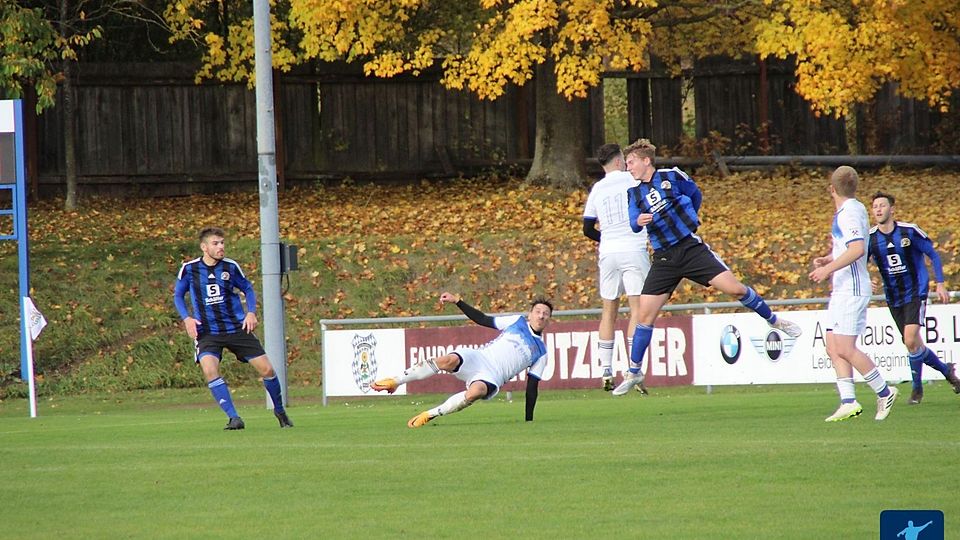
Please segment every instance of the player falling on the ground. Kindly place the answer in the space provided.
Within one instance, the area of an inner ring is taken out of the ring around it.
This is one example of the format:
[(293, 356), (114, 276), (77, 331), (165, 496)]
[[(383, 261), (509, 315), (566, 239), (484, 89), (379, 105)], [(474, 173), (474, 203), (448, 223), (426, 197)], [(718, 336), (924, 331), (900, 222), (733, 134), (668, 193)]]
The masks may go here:
[[(258, 323), (256, 315), (256, 297), (253, 287), (236, 262), (225, 257), (225, 233), (221, 228), (210, 227), (202, 230), (199, 235), (202, 256), (183, 264), (177, 276), (174, 293), (174, 303), (188, 334), (196, 343), (196, 363), (201, 367), (211, 393), (228, 418), (226, 430), (244, 429), (245, 425), (235, 409), (227, 384), (220, 374), (219, 367), (224, 347), (233, 352), (239, 361), (253, 365), (260, 375), (274, 405), (274, 413), (282, 429), (293, 426), (283, 407), (280, 383), (259, 340), (253, 332)], [(191, 300), (192, 316), (183, 298), (189, 292)], [(246, 310), (236, 289), (243, 291), (246, 302)]]
[[(602, 389), (609, 392), (613, 387), (612, 359), (615, 342), (615, 329), (620, 296), (625, 293), (630, 307), (630, 318), (627, 334), (627, 350), (631, 349), (634, 330), (639, 321), (639, 302), (643, 284), (650, 267), (650, 259), (647, 249), (647, 231), (634, 232), (630, 226), (626, 191), (638, 183), (625, 169), (626, 163), (619, 144), (605, 144), (598, 149), (596, 158), (605, 171), (605, 176), (592, 187), (588, 196), (583, 215), (583, 234), (598, 243), (598, 264), (599, 270), (598, 287), (603, 306), (599, 330), (598, 350), (602, 370)], [(637, 388), (645, 393), (645, 388), (641, 383)]]
[(532, 301), (530, 312), (525, 315), (490, 316), (464, 302), (459, 296), (444, 291), (439, 298), (441, 303), (454, 303), (475, 323), (502, 331), (497, 337), (479, 349), (459, 348), (448, 354), (416, 363), (399, 375), (377, 380), (371, 386), (374, 390), (392, 393), (401, 385), (414, 381), (426, 379), (442, 372), (448, 373), (465, 382), (466, 390), (453, 395), (440, 405), (416, 415), (407, 422), (409, 427), (417, 429), (437, 417), (461, 411), (479, 399), (490, 400), (504, 384), (527, 368), (525, 421), (532, 421), (538, 393), (539, 382), (547, 363), (543, 332), (551, 318), (553, 307), (549, 300), (539, 299)]
[(642, 360), (651, 340), (654, 322), (660, 310), (682, 279), (686, 278), (705, 286), (711, 286), (738, 299), (741, 304), (757, 313), (771, 326), (792, 337), (798, 337), (801, 332), (799, 326), (774, 314), (760, 295), (740, 282), (718, 256), (695, 234), (700, 224), (698, 214), (702, 199), (701, 193), (695, 182), (679, 169), (655, 169), (656, 147), (644, 138), (629, 145), (625, 151), (628, 169), (639, 184), (628, 191), (629, 208), (631, 225), (634, 231), (647, 230), (649, 241), (654, 251), (652, 265), (643, 286), (639, 309), (640, 313), (631, 350), (630, 367), (623, 380), (613, 391), (613, 395), (622, 395), (643, 381)]
[(925, 255), (929, 258), (934, 270), (937, 298), (944, 303), (950, 301), (945, 286), (942, 264), (930, 238), (915, 224), (895, 221), (894, 217), (895, 209), (895, 199), (893, 195), (879, 192), (873, 196), (872, 209), (877, 225), (871, 229), (867, 255), (873, 259), (879, 269), (889, 310), (900, 332), (908, 352), (912, 378), (912, 391), (908, 404), (919, 404), (923, 397), (922, 374), (923, 365), (927, 364), (940, 372), (953, 387), (954, 393), (960, 393), (960, 382), (955, 373), (953, 364), (944, 364), (933, 351), (926, 347), (920, 333), (920, 327), (924, 324), (926, 303), (929, 290), (929, 276), (924, 259)]
[(815, 258), (813, 262), (815, 269), (808, 275), (812, 280), (819, 283), (831, 277), (831, 292), (827, 313), (825, 346), (837, 376), (836, 384), (841, 402), (836, 411), (824, 420), (828, 422), (836, 422), (859, 416), (863, 411), (856, 399), (852, 369), (858, 370), (877, 396), (876, 420), (885, 420), (898, 395), (896, 387), (888, 386), (871, 358), (857, 347), (857, 338), (866, 329), (866, 316), (871, 294), (871, 286), (867, 269), (867, 254), (866, 239), (870, 228), (866, 208), (855, 198), (860, 176), (851, 166), (841, 166), (832, 173), (828, 189), (836, 209), (831, 227), (832, 245), (831, 254)]

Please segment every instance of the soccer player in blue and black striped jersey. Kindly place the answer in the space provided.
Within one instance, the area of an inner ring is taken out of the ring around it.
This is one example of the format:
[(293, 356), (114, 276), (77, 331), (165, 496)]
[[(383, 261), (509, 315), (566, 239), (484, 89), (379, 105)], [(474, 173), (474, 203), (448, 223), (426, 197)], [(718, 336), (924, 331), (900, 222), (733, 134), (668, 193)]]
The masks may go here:
[(734, 296), (744, 305), (762, 317), (773, 327), (792, 337), (798, 337), (802, 331), (798, 325), (779, 318), (753, 289), (742, 284), (718, 256), (696, 234), (699, 224), (698, 212), (702, 201), (701, 193), (695, 182), (679, 168), (655, 169), (656, 148), (647, 139), (640, 139), (625, 149), (627, 169), (640, 184), (628, 190), (628, 207), (631, 227), (636, 233), (645, 228), (654, 251), (650, 270), (642, 288), (639, 310), (639, 322), (634, 333), (629, 370), (622, 383), (613, 390), (613, 395), (622, 395), (643, 381), (642, 360), (651, 340), (654, 322), (660, 310), (682, 279), (686, 278)]
[[(256, 313), (256, 295), (252, 285), (235, 261), (225, 257), (225, 234), (222, 229), (211, 227), (202, 230), (199, 235), (202, 256), (183, 264), (177, 276), (174, 293), (174, 303), (189, 336), (195, 340), (197, 352), (195, 362), (201, 366), (209, 388), (214, 398), (228, 417), (227, 430), (244, 429), (244, 423), (234, 407), (227, 384), (220, 375), (219, 368), (224, 348), (230, 349), (241, 362), (252, 364), (259, 373), (274, 405), (274, 412), (282, 428), (293, 426), (283, 407), (280, 384), (259, 339), (252, 333), (258, 324)], [(190, 311), (184, 301), (184, 296), (189, 292), (191, 302)], [(246, 307), (238, 294), (238, 290), (243, 293)]]
[(893, 195), (879, 192), (873, 196), (872, 212), (877, 224), (870, 231), (868, 255), (876, 264), (881, 274), (888, 307), (908, 350), (912, 377), (912, 391), (909, 404), (919, 404), (923, 398), (922, 373), (923, 364), (927, 364), (942, 373), (951, 384), (955, 393), (960, 393), (960, 381), (955, 374), (953, 364), (946, 364), (932, 351), (926, 347), (920, 333), (920, 327), (925, 321), (925, 307), (929, 289), (929, 277), (924, 258), (929, 258), (933, 267), (936, 284), (936, 293), (940, 301), (946, 303), (949, 299), (944, 282), (944, 275), (940, 258), (927, 234), (915, 224), (895, 221), (894, 216), (895, 210), (895, 199)]

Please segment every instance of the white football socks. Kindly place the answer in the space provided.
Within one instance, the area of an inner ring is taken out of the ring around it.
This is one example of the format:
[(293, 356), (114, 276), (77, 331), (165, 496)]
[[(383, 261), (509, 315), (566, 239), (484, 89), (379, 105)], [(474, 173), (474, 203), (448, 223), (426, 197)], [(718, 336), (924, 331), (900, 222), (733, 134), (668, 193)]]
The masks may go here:
[(466, 399), (466, 391), (462, 391), (451, 396), (442, 404), (428, 411), (428, 414), (432, 417), (447, 415), (460, 411), (471, 405), (473, 403)]
[(838, 391), (841, 401), (846, 400), (855, 400), (855, 392), (853, 378), (837, 378), (836, 383)]
[(605, 371), (609, 371), (612, 370), (612, 360), (614, 344), (614, 340), (606, 340), (600, 339), (598, 342), (598, 354), (601, 368)]
[(406, 384), (411, 381), (416, 381), (428, 378), (440, 372), (433, 359), (429, 359), (424, 361), (416, 363), (406, 370), (399, 376), (396, 379), (398, 385)]

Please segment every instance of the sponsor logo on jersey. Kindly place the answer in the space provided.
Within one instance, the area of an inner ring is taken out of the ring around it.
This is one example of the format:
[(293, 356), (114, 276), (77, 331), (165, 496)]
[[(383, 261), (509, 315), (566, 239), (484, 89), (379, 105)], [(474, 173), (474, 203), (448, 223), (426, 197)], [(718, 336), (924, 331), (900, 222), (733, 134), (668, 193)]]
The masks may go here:
[(366, 336), (354, 335), (352, 342), (354, 353), (354, 357), (351, 368), (355, 383), (360, 390), (365, 393), (370, 392), (370, 385), (376, 380), (377, 372), (377, 363), (375, 354), (377, 341), (373, 333)]

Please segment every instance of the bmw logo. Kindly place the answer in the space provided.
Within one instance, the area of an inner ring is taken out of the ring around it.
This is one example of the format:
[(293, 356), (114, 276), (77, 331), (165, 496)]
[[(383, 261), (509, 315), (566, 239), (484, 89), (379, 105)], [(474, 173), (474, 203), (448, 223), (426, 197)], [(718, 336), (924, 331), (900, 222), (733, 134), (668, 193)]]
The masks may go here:
[(733, 325), (726, 325), (721, 332), (720, 347), (720, 352), (726, 362), (731, 365), (737, 362), (741, 349), (741, 339), (739, 331)]
[(784, 344), (778, 333), (774, 331), (770, 331), (767, 336), (765, 342), (765, 350), (769, 359), (774, 362), (778, 361), (784, 349)]

